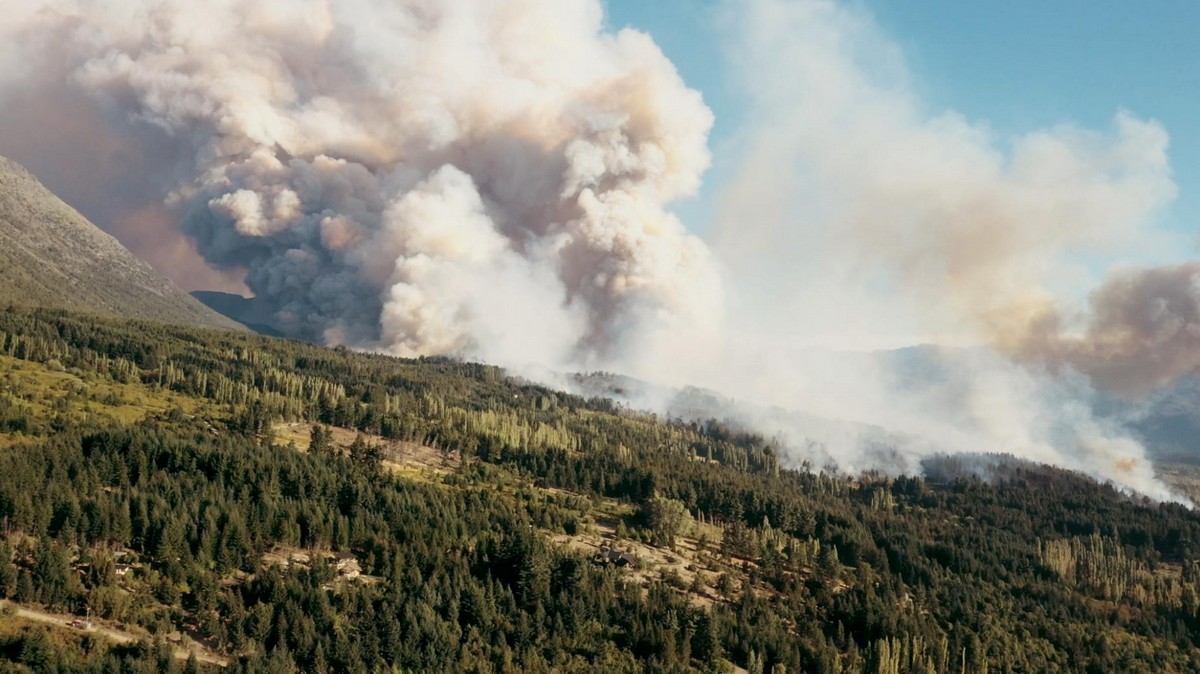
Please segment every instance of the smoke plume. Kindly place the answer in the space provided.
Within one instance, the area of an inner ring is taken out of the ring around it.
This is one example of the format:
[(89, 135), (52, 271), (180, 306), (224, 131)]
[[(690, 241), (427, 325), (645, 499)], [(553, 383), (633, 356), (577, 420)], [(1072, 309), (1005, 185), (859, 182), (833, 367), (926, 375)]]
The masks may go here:
[[(693, 363), (676, 377), (702, 380), (731, 395), (846, 422), (803, 451), (853, 470), (887, 465), (891, 470), (916, 470), (921, 457), (935, 450), (999, 451), (1077, 469), (1164, 498), (1170, 493), (1155, 478), (1142, 446), (1121, 426), (1092, 412), (1098, 389), (1135, 395), (1190, 373), (1198, 364), (1186, 354), (1196, 309), (1190, 267), (1123, 271), (1108, 281), (1096, 273), (1121, 261), (1169, 259), (1179, 243), (1155, 226), (1161, 211), (1176, 196), (1167, 156), (1168, 136), (1160, 124), (1120, 110), (1107, 130), (1086, 130), (1067, 124), (1008, 138), (954, 111), (936, 109), (919, 95), (900, 50), (859, 7), (824, 1), (752, 0), (726, 3), (723, 25), (737, 26), (730, 45), (749, 116), (737, 141), (735, 180), (723, 193), (712, 236), (715, 255), (725, 263), (729, 313), (722, 357)], [(760, 429), (812, 439), (812, 424), (761, 410), (744, 414)], [(857, 356), (850, 352), (924, 343), (971, 348)]]
[(1029, 360), (1054, 364), (1066, 364), (1090, 375), (1099, 386), (1127, 395), (1144, 395), (1169, 384), (1200, 367), (1200, 263), (1189, 263), (1176, 266), (1117, 272), (1092, 294), (1090, 315), (1083, 334), (1073, 335), (1064, 330), (1064, 318), (1053, 310), (1036, 318), (1018, 346), (1020, 355)]
[[(159, 250), (174, 274), (247, 285), (276, 327), (293, 336), (404, 355), (451, 354), (510, 365), (618, 370), (664, 383), (706, 385), (738, 399), (735, 413), (764, 430), (789, 437), (794, 457), (851, 469), (919, 470), (921, 456), (944, 451), (1000, 451), (1074, 468), (1159, 497), (1168, 497), (1137, 442), (1118, 426), (1091, 413), (1097, 388), (1134, 396), (1167, 384), (1197, 368), (1200, 269), (1193, 264), (1096, 276), (1115, 261), (1163, 260), (1178, 245), (1154, 223), (1175, 194), (1162, 126), (1122, 110), (1104, 131), (1062, 125), (1012, 138), (922, 100), (899, 50), (860, 7), (823, 0), (730, 0), (722, 6), (733, 68), (743, 87), (747, 118), (736, 143), (734, 179), (722, 188), (709, 242), (690, 234), (669, 209), (673, 201), (695, 194), (708, 167), (711, 113), (647, 34), (606, 29), (601, 0), (215, 0), (38, 0), (12, 10), (0, 32), (0, 149), (45, 170), (136, 249)], [(175, 218), (204, 261), (160, 240), (167, 219)], [(862, 352), (921, 343), (972, 347), (896, 356)], [(49, 121), (70, 133), (38, 132)]]
[[(168, 198), (207, 261), (222, 269), (245, 269), (248, 288), (274, 308), (276, 326), (296, 336), (405, 354), (449, 353), (500, 360), (570, 356), (587, 361), (613, 352), (645, 315), (690, 322), (715, 314), (715, 277), (707, 249), (664, 208), (667, 202), (695, 191), (710, 160), (706, 143), (712, 115), (646, 34), (603, 31), (601, 6), (595, 0), (454, 2), (223, 1), (212, 3), (107, 0), (50, 3), (18, 20), (17, 37), (43, 66), (89, 96), (115, 130), (130, 136), (169, 139), (174, 155), (152, 163), (179, 177)], [(34, 84), (45, 81), (45, 72), (33, 71)]]

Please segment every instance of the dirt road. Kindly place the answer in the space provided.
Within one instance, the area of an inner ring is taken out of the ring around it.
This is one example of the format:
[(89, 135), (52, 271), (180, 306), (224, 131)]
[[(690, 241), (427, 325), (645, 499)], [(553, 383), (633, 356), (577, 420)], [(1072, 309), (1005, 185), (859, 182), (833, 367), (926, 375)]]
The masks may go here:
[[(137, 641), (145, 637), (120, 629), (97, 623), (93, 620), (84, 628), (72, 628), (72, 622), (80, 619), (76, 616), (57, 614), (38, 609), (20, 605), (6, 600), (0, 600), (0, 609), (11, 609), (14, 616), (66, 629), (71, 629), (101, 636), (115, 643), (120, 644)], [(198, 661), (223, 667), (229, 663), (226, 659), (209, 651), (199, 644), (193, 643), (189, 646), (173, 644), (175, 658), (186, 659), (194, 653)]]

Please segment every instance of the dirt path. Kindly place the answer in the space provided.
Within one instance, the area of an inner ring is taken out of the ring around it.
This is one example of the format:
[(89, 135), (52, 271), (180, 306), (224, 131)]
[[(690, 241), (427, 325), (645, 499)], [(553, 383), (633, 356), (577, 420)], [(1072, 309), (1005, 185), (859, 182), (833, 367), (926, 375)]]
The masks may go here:
[[(145, 637), (123, 630), (91, 622), (86, 628), (73, 628), (70, 623), (80, 619), (76, 616), (56, 614), (41, 610), (25, 607), (6, 600), (0, 600), (0, 608), (10, 608), (16, 617), (95, 635), (99, 635), (117, 644), (123, 644), (137, 641)], [(179, 645), (173, 645), (174, 657), (185, 660), (194, 653), (198, 661), (223, 667), (228, 665), (228, 660), (210, 652), (194, 642), (190, 647)]]

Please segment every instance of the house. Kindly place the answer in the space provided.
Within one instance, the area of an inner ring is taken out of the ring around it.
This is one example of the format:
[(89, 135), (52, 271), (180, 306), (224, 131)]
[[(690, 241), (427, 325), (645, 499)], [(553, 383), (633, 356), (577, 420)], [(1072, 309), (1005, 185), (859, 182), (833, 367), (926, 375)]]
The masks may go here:
[(353, 553), (346, 552), (336, 553), (333, 559), (333, 564), (335, 569), (339, 576), (350, 579), (357, 578), (361, 573), (361, 567), (357, 558)]
[(607, 548), (602, 548), (594, 558), (594, 562), (598, 564), (612, 564), (622, 568), (636, 568), (637, 564), (636, 557), (629, 553)]
[(132, 565), (128, 564), (119, 564), (114, 564), (114, 574), (118, 577), (124, 577), (129, 574), (133, 567)]

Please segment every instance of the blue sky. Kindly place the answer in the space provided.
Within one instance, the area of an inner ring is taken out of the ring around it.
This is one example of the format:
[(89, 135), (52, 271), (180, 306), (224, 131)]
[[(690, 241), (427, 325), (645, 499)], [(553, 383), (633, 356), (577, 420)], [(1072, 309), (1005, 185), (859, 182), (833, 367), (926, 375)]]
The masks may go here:
[[(1002, 2), (949, 2), (945, 0), (867, 0), (855, 3), (866, 8), (892, 40), (902, 47), (920, 94), (933, 109), (955, 109), (973, 121), (984, 122), (1004, 137), (1060, 124), (1106, 129), (1119, 109), (1159, 121), (1171, 136), (1170, 156), (1180, 196), (1167, 216), (1167, 225), (1191, 232), (1200, 227), (1200, 39), (1200, 3), (1193, 0), (1052, 0), (1006, 0)], [(689, 225), (702, 230), (709, 211), (709, 197), (718, 190), (727, 171), (721, 147), (738, 127), (740, 111), (736, 88), (721, 49), (725, 29), (714, 16), (718, 0), (608, 0), (609, 23), (614, 27), (630, 26), (650, 32), (690, 85), (701, 90), (718, 119), (711, 142), (717, 157), (701, 198), (678, 208)]]

